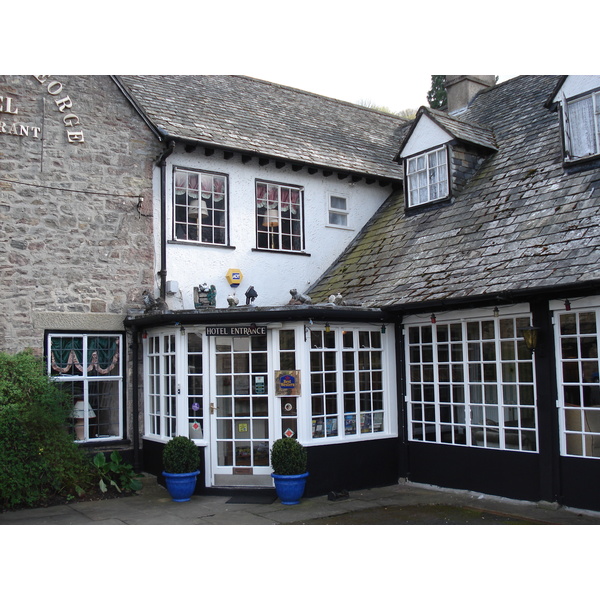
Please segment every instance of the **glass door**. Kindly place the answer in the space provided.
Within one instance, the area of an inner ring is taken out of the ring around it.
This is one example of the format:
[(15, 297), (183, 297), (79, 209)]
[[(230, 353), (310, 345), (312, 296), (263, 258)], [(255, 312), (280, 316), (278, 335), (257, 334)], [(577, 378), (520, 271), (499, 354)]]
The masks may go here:
[(269, 459), (269, 404), (267, 335), (245, 337), (221, 336), (214, 338), (214, 392), (209, 402), (212, 435), (212, 478), (214, 486), (271, 486)]

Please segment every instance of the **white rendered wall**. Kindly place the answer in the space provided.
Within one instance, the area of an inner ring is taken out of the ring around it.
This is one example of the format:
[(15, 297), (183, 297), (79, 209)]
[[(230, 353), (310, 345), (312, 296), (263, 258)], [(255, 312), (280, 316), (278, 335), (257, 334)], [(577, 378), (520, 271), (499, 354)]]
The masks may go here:
[[(176, 150), (168, 159), (166, 168), (167, 176), (167, 280), (178, 281), (179, 293), (165, 298), (171, 310), (193, 309), (193, 287), (202, 284), (215, 285), (217, 292), (217, 308), (228, 307), (227, 296), (234, 290), (241, 306), (246, 303), (245, 292), (251, 284), (258, 294), (254, 306), (279, 306), (287, 304), (291, 298), (289, 290), (295, 288), (300, 292), (306, 290), (342, 252), (391, 193), (390, 187), (338, 179), (337, 173), (325, 178), (321, 173), (310, 175), (305, 168), (295, 173), (289, 166), (279, 169), (273, 164), (260, 166), (256, 157), (244, 165), (238, 154), (226, 161), (219, 152), (208, 158), (200, 151), (189, 153)], [(172, 178), (173, 166), (227, 174), (229, 187), (229, 245), (235, 248), (173, 242), (172, 210), (173, 206)], [(255, 228), (255, 179), (300, 186), (304, 188), (305, 255), (271, 251), (257, 251)], [(348, 228), (328, 226), (328, 207), (330, 194), (346, 197), (349, 211)], [(155, 193), (154, 207), (156, 260), (156, 272), (160, 271), (160, 169), (156, 168), (154, 177)], [(229, 269), (240, 269), (244, 278), (238, 288), (232, 288), (225, 277)], [(158, 293), (158, 278), (154, 293)], [(331, 290), (336, 293), (344, 290)]]
[(426, 115), (422, 115), (410, 137), (402, 151), (401, 156), (403, 158), (425, 151), (440, 145), (446, 143), (453, 138), (443, 130)]
[(570, 98), (586, 92), (600, 87), (600, 76), (595, 75), (569, 75), (566, 79), (557, 95), (555, 97), (555, 101), (561, 101), (562, 97), (563, 92), (566, 98)]

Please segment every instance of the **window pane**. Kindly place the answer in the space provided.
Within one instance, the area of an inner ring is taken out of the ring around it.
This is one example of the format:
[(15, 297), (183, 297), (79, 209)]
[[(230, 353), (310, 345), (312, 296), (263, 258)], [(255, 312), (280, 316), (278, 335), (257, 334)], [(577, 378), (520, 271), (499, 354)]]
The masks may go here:
[[(117, 439), (122, 437), (122, 373), (120, 351), (121, 336), (106, 336), (81, 334), (74, 336), (49, 335), (48, 371), (51, 376), (58, 376), (59, 385), (71, 395), (73, 404), (72, 414), (76, 437), (80, 442), (99, 439)], [(148, 390), (158, 392), (165, 387), (160, 382), (150, 376)], [(151, 363), (157, 366), (161, 363)]]
[(597, 147), (594, 115), (592, 97), (591, 96), (568, 103), (568, 118), (571, 137), (571, 152), (572, 158), (584, 157), (597, 152)]

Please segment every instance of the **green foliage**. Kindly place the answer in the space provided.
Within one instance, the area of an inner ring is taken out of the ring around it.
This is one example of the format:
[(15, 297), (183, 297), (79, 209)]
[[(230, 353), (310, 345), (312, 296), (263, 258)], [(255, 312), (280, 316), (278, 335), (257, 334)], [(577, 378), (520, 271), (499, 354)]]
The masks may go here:
[(164, 471), (171, 473), (190, 473), (199, 470), (200, 466), (200, 456), (198, 448), (193, 441), (183, 436), (179, 436), (171, 439), (165, 446), (163, 453), (163, 461)]
[(105, 494), (112, 485), (120, 494), (123, 490), (132, 491), (137, 491), (141, 489), (142, 485), (139, 479), (141, 476), (135, 473), (132, 465), (123, 462), (121, 455), (117, 451), (112, 451), (109, 462), (103, 453), (97, 453), (93, 459), (93, 464), (96, 471), (95, 475), (97, 479), (100, 490)]
[(275, 441), (271, 450), (271, 465), (275, 474), (280, 475), (297, 475), (304, 474), (307, 470), (307, 454), (305, 448), (296, 439), (290, 438), (283, 438)]
[(445, 87), (445, 75), (432, 75), (431, 78), (432, 86), (427, 95), (427, 99), (430, 107), (434, 109), (442, 109), (446, 107), (447, 103), (447, 95)]
[(0, 509), (39, 505), (54, 497), (71, 497), (79, 495), (91, 485), (89, 460), (81, 448), (76, 445), (68, 431), (71, 401), (46, 374), (42, 361), (29, 352), (24, 352), (14, 355), (0, 353)]

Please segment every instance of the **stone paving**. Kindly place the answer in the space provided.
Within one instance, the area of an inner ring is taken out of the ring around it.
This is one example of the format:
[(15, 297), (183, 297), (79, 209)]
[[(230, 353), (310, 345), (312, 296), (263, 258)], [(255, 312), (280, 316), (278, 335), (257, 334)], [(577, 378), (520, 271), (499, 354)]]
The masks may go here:
[(550, 504), (517, 501), (468, 492), (449, 490), (409, 483), (350, 492), (347, 499), (332, 501), (326, 496), (302, 499), (300, 505), (284, 506), (274, 497), (256, 499), (225, 495), (199, 495), (184, 503), (173, 502), (166, 489), (157, 484), (155, 476), (145, 475), (141, 492), (131, 497), (15, 511), (0, 512), (0, 525), (299, 525), (427, 525), (474, 525), (539, 524), (600, 525), (600, 513), (571, 509)]

